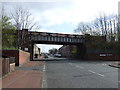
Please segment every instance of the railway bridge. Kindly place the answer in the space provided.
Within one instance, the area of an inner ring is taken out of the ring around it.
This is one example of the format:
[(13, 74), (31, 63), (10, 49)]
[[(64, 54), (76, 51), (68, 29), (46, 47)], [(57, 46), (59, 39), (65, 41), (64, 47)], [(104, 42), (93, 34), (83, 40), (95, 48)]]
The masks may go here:
[[(21, 33), (20, 31), (18, 36), (21, 37), (21, 41), (24, 36), (24, 40), (21, 42), (24, 44), (21, 44), (25, 47), (29, 47), (30, 56), (30, 60), (33, 60), (33, 48), (34, 44), (50, 44), (65, 45), (76, 45), (77, 47), (77, 57), (81, 59), (84, 59), (85, 57), (86, 52), (85, 41), (85, 37), (83, 35), (69, 34), (55, 33), (41, 32), (29, 31), (27, 29), (21, 30)], [(20, 43), (20, 40), (19, 41)]]

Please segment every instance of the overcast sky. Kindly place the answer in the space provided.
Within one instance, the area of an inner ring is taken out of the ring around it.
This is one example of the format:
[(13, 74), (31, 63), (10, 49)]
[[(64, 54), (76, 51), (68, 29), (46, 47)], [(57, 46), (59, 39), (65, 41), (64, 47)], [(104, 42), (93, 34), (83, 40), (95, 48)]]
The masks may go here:
[[(24, 0), (24, 2), (18, 2), (22, 0), (19, 0), (16, 2), (13, 1), (15, 0), (10, 0), (14, 2), (8, 2), (7, 0), (4, 0), (4, 6), (7, 12), (13, 12), (13, 9), (17, 6), (23, 6), (25, 8), (29, 9), (32, 14), (35, 18), (35, 20), (39, 22), (39, 24), (41, 27), (41, 29), (35, 31), (49, 32), (66, 33), (73, 33), (74, 29), (75, 29), (79, 22), (89, 22), (94, 19), (100, 14), (102, 13), (111, 14), (117, 14), (118, 12), (118, 1), (120, 0), (58, 0), (34, 0), (36, 1), (29, 0), (29, 3), (28, 0)], [(52, 46), (57, 48), (60, 46)], [(43, 50), (46, 51), (47, 49)], [(52, 47), (51, 45), (50, 47)], [(44, 47), (45, 49), (45, 46)]]

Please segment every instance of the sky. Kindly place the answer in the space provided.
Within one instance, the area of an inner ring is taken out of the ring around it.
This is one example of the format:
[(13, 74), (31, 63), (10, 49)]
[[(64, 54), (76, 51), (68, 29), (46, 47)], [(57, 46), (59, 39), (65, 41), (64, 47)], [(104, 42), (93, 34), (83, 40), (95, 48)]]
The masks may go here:
[[(61, 33), (74, 34), (74, 30), (77, 26), (79, 22), (89, 22), (95, 19), (99, 14), (104, 13), (108, 15), (111, 14), (117, 14), (118, 12), (118, 4), (119, 0), (17, 0), (17, 3), (15, 0), (11, 0), (11, 2), (8, 2), (8, 0), (4, 0), (4, 7), (7, 13), (13, 12), (13, 9), (18, 6), (21, 6), (25, 8), (29, 9), (35, 19), (39, 24), (41, 27), (41, 28), (34, 31), (45, 32)], [(54, 46), (50, 45), (49, 47), (44, 45), (38, 45), (36, 46), (43, 47), (44, 47), (44, 50), (42, 51), (49, 51), (47, 50), (54, 47), (55, 48), (57, 48), (62, 47), (56, 45)]]

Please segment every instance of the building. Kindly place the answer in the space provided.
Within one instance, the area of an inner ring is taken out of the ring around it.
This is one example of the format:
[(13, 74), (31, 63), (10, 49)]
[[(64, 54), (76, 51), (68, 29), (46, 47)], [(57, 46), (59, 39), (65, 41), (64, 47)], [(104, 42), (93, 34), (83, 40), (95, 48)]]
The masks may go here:
[(41, 49), (35, 44), (34, 45), (33, 55), (35, 56), (37, 53), (37, 56), (41, 56)]
[(76, 57), (77, 49), (76, 50), (76, 45), (63, 45), (60, 49), (59, 47), (59, 52), (63, 57), (74, 58)]

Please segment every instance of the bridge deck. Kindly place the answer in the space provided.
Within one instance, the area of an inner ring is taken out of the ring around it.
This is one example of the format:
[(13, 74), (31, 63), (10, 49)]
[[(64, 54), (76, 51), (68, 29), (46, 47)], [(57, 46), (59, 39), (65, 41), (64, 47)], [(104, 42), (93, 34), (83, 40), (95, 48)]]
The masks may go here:
[(70, 43), (68, 44), (72, 43), (76, 43), (76, 44), (80, 43), (84, 43), (84, 37), (82, 35), (68, 34), (53, 33), (52, 33), (38, 32), (31, 32), (29, 33), (30, 39), (31, 41), (38, 42), (42, 42), (55, 43)]

